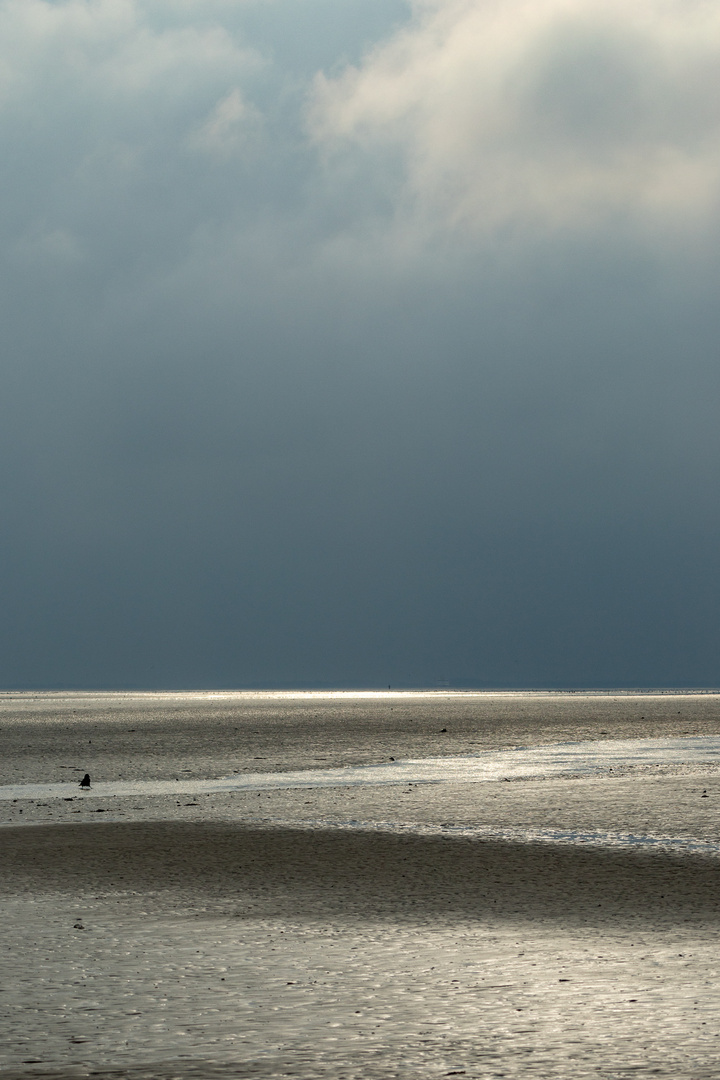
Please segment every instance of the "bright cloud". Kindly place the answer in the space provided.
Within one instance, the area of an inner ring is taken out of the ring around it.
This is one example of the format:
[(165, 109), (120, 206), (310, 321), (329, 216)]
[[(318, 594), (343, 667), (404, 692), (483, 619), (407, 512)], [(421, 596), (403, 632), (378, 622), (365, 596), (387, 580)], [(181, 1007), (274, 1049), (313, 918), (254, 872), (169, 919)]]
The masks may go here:
[(246, 149), (249, 140), (261, 121), (259, 112), (244, 101), (240, 89), (234, 88), (227, 96), (217, 102), (210, 114), (198, 128), (190, 134), (188, 141), (190, 148), (203, 152), (222, 160)]
[(486, 228), (513, 222), (545, 226), (590, 225), (628, 214), (652, 225), (661, 221), (674, 227), (698, 224), (717, 211), (720, 184), (720, 7), (702, 0), (636, 0), (505, 0), (417, 0), (413, 21), (337, 78), (317, 77), (311, 113), (311, 128), (317, 142), (330, 154), (353, 151), (386, 161), (401, 152), (404, 207), (429, 222)]
[(133, 243), (146, 260), (161, 258), (163, 251), (194, 231), (220, 199), (200, 170), (204, 161), (241, 154), (249, 131), (258, 131), (259, 112), (246, 101), (246, 85), (263, 69), (264, 61), (232, 23), (220, 21), (212, 6), (143, 0), (1, 0), (0, 5), (0, 136), (6, 168), (0, 223), (6, 251), (27, 259), (65, 264), (80, 251), (108, 262), (108, 253)]

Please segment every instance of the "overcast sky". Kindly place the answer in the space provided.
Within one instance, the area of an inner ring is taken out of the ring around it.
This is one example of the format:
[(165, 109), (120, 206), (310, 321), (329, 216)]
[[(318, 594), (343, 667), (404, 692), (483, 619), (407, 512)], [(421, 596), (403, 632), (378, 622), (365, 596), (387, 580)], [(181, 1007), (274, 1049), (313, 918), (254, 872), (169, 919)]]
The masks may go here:
[(720, 685), (720, 7), (712, 0), (125, 0), (0, 0), (1, 263), (0, 685), (6, 687), (224, 687), (318, 685), (637, 686)]

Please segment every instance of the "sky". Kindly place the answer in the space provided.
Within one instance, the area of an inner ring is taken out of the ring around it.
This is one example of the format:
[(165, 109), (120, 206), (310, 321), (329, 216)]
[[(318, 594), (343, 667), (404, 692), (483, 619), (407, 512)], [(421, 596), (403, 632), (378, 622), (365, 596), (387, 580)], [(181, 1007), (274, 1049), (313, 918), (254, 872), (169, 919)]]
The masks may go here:
[(334, 686), (619, 687), (720, 685), (720, 356), (720, 7), (706, 0), (182, 0), (0, 0), (0, 688), (168, 688)]

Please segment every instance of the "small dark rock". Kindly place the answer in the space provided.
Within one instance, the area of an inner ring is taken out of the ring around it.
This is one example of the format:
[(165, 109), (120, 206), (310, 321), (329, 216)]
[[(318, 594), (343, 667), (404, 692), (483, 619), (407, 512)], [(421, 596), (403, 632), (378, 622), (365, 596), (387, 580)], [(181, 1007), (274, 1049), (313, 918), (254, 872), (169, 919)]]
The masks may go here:
[(80, 787), (85, 789), (91, 787), (91, 782), (90, 777), (87, 772), (79, 783)]

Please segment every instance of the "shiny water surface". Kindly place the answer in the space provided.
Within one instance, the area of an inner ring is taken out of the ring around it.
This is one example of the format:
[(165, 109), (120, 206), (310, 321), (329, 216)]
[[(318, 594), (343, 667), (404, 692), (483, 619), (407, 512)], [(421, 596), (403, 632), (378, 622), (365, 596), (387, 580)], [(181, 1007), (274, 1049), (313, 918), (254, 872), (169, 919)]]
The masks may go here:
[[(211, 779), (187, 779), (136, 781), (107, 781), (95, 783), (82, 793), (84, 798), (141, 795), (153, 795), (417, 783), (479, 783), (508, 779), (597, 774), (640, 766), (713, 765), (720, 763), (720, 735), (685, 738), (610, 740), (527, 747), (469, 755), (392, 761), (366, 766), (243, 774)], [(47, 798), (66, 798), (72, 783), (20, 784), (0, 786), (0, 800)]]

